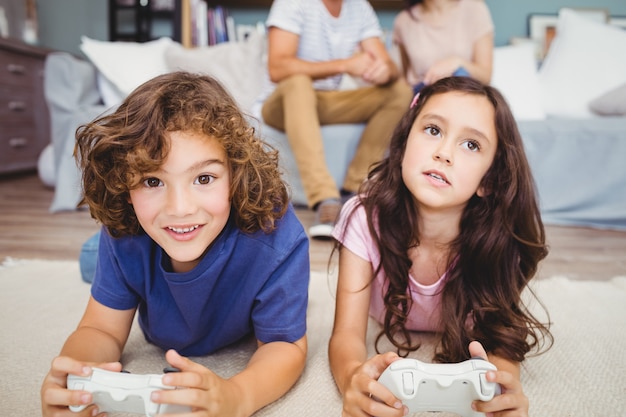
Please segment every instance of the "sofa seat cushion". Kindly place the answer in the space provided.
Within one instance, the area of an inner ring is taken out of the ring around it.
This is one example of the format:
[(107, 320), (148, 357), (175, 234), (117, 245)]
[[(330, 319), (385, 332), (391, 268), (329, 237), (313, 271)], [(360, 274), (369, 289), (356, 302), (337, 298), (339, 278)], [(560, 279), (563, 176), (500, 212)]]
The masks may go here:
[[(349, 165), (354, 155), (362, 133), (366, 124), (335, 124), (322, 126), (321, 130), (324, 142), (325, 154), (327, 166), (338, 187), (342, 185)], [(307, 201), (293, 153), (290, 147), (286, 134), (265, 124), (258, 126), (258, 132), (263, 139), (279, 151), (279, 159), (284, 178), (290, 187), (292, 202), (298, 206), (307, 206)]]

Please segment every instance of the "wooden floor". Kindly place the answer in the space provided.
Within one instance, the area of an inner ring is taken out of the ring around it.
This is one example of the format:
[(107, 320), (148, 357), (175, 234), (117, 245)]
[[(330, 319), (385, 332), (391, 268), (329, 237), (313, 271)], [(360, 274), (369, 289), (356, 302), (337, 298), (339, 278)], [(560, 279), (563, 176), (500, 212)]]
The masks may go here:
[[(45, 187), (34, 173), (16, 175), (0, 176), (0, 262), (5, 258), (77, 260), (83, 242), (97, 230), (98, 226), (86, 210), (51, 214), (48, 209), (53, 197), (53, 190)], [(619, 275), (626, 275), (626, 232), (564, 227), (547, 226), (548, 242), (550, 246), (550, 254), (541, 264), (538, 277), (547, 277), (561, 275), (576, 279), (606, 280)], [(332, 247), (330, 241), (311, 241), (311, 261), (313, 270), (326, 271)], [(313, 212), (299, 209), (298, 214), (306, 229), (313, 221)]]

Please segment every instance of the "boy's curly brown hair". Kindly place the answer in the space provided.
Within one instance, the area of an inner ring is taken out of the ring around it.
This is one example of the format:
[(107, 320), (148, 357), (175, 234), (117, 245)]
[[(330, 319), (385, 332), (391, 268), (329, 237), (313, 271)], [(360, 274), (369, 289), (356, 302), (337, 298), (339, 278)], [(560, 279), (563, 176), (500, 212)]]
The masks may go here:
[(230, 195), (232, 206), (231, 213), (237, 226), (244, 232), (251, 233), (261, 230), (267, 233), (275, 229), (275, 221), (285, 214), (289, 201), (287, 186), (281, 178), (278, 162), (278, 152), (259, 138), (231, 96), (218, 81), (208, 76), (183, 72), (173, 72), (153, 78), (134, 90), (116, 110), (78, 128), (76, 134), (75, 156), (82, 171), (83, 197), (79, 205), (88, 204), (92, 217), (104, 225), (113, 236), (118, 237), (143, 233), (129, 198), (131, 189), (137, 187), (140, 174), (157, 170), (164, 162), (169, 151), (169, 132), (184, 131), (200, 133), (218, 140), (225, 149), (231, 178)]

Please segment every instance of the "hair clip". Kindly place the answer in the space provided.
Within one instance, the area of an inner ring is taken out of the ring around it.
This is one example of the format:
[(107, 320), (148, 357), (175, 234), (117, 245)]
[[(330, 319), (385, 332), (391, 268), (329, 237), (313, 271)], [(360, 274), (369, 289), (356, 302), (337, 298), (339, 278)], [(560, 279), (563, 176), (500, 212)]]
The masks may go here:
[(414, 97), (410, 105), (410, 108), (413, 108), (417, 103), (420, 95), (419, 91)]

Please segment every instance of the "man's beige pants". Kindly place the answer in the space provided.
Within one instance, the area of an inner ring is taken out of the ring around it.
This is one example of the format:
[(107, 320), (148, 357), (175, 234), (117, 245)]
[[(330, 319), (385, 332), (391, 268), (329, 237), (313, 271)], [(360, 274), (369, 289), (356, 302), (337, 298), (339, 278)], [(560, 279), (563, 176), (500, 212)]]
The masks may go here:
[(339, 190), (326, 165), (320, 125), (347, 123), (367, 123), (362, 135), (355, 154), (349, 166), (342, 188), (348, 191), (355, 192), (366, 177), (371, 165), (381, 159), (386, 151), (393, 131), (410, 104), (412, 93), (410, 86), (402, 79), (388, 85), (368, 87), (351, 90), (326, 91), (313, 89), (312, 79), (304, 75), (294, 75), (278, 84), (275, 90), (263, 105), (262, 114), (265, 123), (286, 133), (297, 164), (309, 207), (313, 207), (324, 199), (339, 198)]

